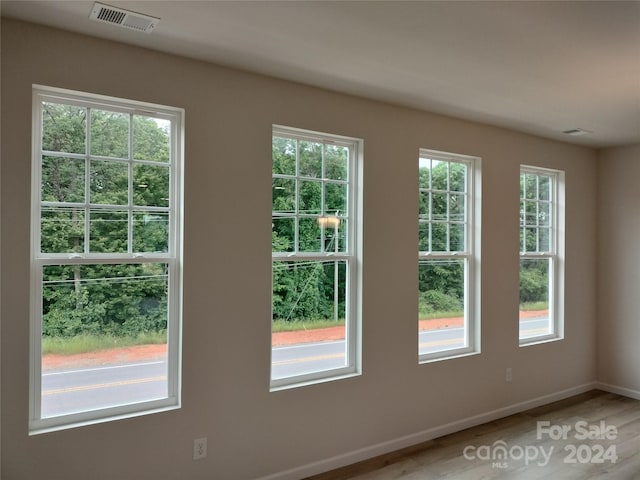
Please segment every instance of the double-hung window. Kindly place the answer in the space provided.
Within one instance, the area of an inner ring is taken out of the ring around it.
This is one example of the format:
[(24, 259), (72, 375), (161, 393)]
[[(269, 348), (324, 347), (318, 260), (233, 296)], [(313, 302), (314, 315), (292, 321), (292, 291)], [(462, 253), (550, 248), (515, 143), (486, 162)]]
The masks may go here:
[(527, 166), (522, 166), (520, 173), (520, 273), (519, 277), (520, 289), (519, 339), (521, 344), (525, 344), (560, 338), (563, 336), (563, 317), (562, 300), (563, 292), (564, 214), (564, 172)]
[(420, 150), (418, 165), (419, 189), (418, 236), (418, 315), (419, 319), (418, 350), (420, 362), (451, 357), (479, 351), (479, 318), (480, 264), (479, 260), (480, 184), (480, 159), (454, 154), (424, 150)]
[(274, 126), (272, 141), (272, 343), (271, 388), (278, 388), (350, 375), (359, 371), (359, 247), (359, 207), (358, 184), (361, 140), (283, 127)]
[(30, 431), (36, 432), (179, 407), (179, 341), (181, 314), (181, 226), (182, 110), (174, 108), (44, 87), (33, 87), (33, 114), (31, 302)]

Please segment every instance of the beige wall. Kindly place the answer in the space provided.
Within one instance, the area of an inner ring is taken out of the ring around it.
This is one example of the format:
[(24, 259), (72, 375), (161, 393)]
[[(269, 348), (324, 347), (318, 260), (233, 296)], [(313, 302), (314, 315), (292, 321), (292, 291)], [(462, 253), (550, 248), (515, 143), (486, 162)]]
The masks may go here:
[[(592, 150), (486, 126), (338, 94), (110, 42), (7, 20), (2, 24), (2, 455), (4, 480), (49, 479), (252, 479), (382, 444), (390, 448), (400, 445), (396, 440), (465, 419), (476, 420), (577, 391), (595, 380), (595, 263), (596, 157)], [(31, 84), (42, 84), (181, 107), (186, 109), (183, 406), (180, 410), (28, 437), (28, 320)], [(270, 331), (270, 137), (272, 123), (364, 138), (363, 376), (275, 393), (269, 393)], [(482, 288), (482, 355), (423, 365), (417, 365), (416, 168), (419, 147), (478, 156), (483, 158)], [(565, 169), (567, 182), (566, 340), (523, 348), (518, 347), (518, 175), (520, 163)], [(191, 459), (193, 438), (208, 436), (209, 457), (196, 463)], [(506, 366), (513, 368), (513, 383), (504, 383)], [(320, 469), (340, 463), (337, 459), (314, 468)]]
[(598, 248), (597, 252), (598, 322), (597, 334), (598, 344), (598, 379), (610, 388), (640, 399), (640, 313), (638, 306), (640, 287), (640, 145), (602, 150), (598, 155)]

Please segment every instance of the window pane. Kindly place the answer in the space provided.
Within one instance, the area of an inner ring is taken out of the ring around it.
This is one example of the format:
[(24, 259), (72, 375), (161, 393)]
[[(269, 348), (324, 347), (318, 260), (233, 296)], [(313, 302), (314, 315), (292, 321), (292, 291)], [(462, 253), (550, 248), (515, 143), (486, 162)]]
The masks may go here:
[(538, 252), (548, 252), (551, 250), (550, 237), (550, 228), (538, 228)]
[(539, 181), (538, 188), (539, 188), (538, 197), (541, 200), (546, 200), (546, 201), (550, 200), (550, 190), (551, 178), (547, 176), (538, 176), (538, 183)]
[(145, 165), (135, 164), (133, 170), (133, 204), (139, 206), (145, 206), (168, 207), (169, 203), (169, 168), (162, 166)]
[(313, 142), (301, 141), (299, 143), (299, 175), (302, 176), (321, 178), (322, 174), (322, 144)]
[(42, 160), (42, 201), (47, 202), (73, 202), (80, 203), (84, 202), (85, 192), (85, 164), (84, 160), (59, 157), (49, 157), (45, 156)]
[(538, 221), (539, 225), (544, 226), (549, 226), (551, 221), (551, 217), (550, 208), (551, 207), (550, 203), (542, 202), (538, 204)]
[(527, 201), (525, 204), (526, 211), (525, 212), (525, 221), (527, 226), (536, 226), (538, 218), (537, 207), (537, 202)]
[(322, 183), (318, 181), (301, 181), (299, 182), (300, 186), (300, 197), (299, 212), (303, 214), (321, 214), (322, 210)]
[(137, 212), (133, 214), (133, 246), (134, 252), (168, 252), (169, 223), (169, 214), (158, 212)]
[(97, 209), (92, 209), (90, 215), (90, 237), (89, 248), (92, 253), (126, 253), (128, 250), (128, 211), (120, 211)]
[(537, 199), (537, 175), (526, 173), (528, 174), (524, 174), (524, 181), (523, 186), (524, 190), (523, 195), (524, 193), (524, 198), (528, 199), (533, 200)]
[(272, 252), (293, 252), (295, 249), (295, 218), (291, 217), (274, 217), (272, 220)]
[(419, 158), (419, 188), (428, 189), (430, 188), (431, 166), (431, 160), (427, 158)]
[(85, 217), (84, 210), (79, 208), (59, 207), (42, 206), (41, 209), (41, 253), (80, 253), (84, 251), (84, 221)]
[(272, 144), (272, 170), (273, 174), (290, 175), (292, 176), (296, 175), (296, 156), (297, 144), (296, 140), (277, 137), (273, 137)]
[(86, 108), (67, 105), (63, 105), (43, 102), (42, 150), (48, 151), (85, 154), (86, 129)]
[(341, 183), (325, 183), (325, 207), (324, 214), (336, 214), (336, 212), (345, 213), (347, 210), (347, 184)]
[(349, 220), (341, 217), (341, 221), (339, 225), (338, 234), (339, 241), (338, 242), (338, 252), (347, 252), (348, 250), (347, 238), (348, 238), (347, 231), (348, 233), (348, 224)]
[(441, 161), (437, 160), (432, 160), (432, 168), (431, 172), (432, 178), (432, 189), (446, 191), (448, 188), (448, 162)]
[(346, 219), (342, 217), (329, 216), (327, 217), (322, 217), (318, 219), (320, 226), (320, 228), (324, 236), (324, 252), (342, 252), (346, 251), (346, 237), (347, 223)]
[[(42, 356), (41, 414), (44, 418), (167, 397), (167, 361), (166, 350), (168, 274), (166, 264), (148, 264), (122, 265), (56, 265), (43, 267)], [(153, 361), (140, 362), (122, 352), (117, 355), (110, 347), (137, 343), (148, 343), (145, 348)], [(49, 352), (62, 350), (79, 353), (66, 355), (56, 362)]]
[(443, 252), (447, 251), (447, 247), (448, 243), (447, 238), (447, 224), (441, 223), (431, 223), (431, 251), (436, 252)]
[(432, 201), (432, 220), (437, 221), (445, 221), (448, 219), (447, 194), (441, 193), (431, 193)]
[(540, 259), (520, 259), (520, 338), (533, 337), (553, 333), (550, 320), (549, 307), (551, 259), (547, 258)]
[(418, 235), (419, 237), (419, 251), (425, 252), (430, 251), (429, 236), (429, 223), (419, 222), (419, 231)]
[(93, 109), (91, 112), (91, 154), (97, 156), (102, 156), (120, 158), (129, 158), (129, 115), (121, 113), (98, 110)]
[(305, 217), (299, 219), (299, 251), (304, 252), (321, 252), (321, 232), (317, 217)]
[(171, 125), (169, 120), (160, 119), (136, 115), (133, 115), (133, 158), (137, 160), (143, 160), (161, 162), (169, 162), (170, 158)]
[(426, 221), (430, 220), (430, 192), (421, 191), (419, 194), (419, 219)]
[(524, 252), (537, 252), (538, 240), (537, 236), (538, 230), (537, 228), (524, 228), (525, 240), (525, 247)]
[(123, 162), (119, 162), (96, 160), (92, 160), (91, 165), (90, 190), (91, 196), (91, 203), (96, 204), (124, 205), (128, 205), (128, 164)]
[(465, 208), (466, 196), (458, 194), (449, 194), (449, 221), (463, 222), (466, 217), (465, 212)]
[(325, 178), (336, 180), (348, 180), (348, 170), (349, 150), (347, 147), (331, 145), (325, 145)]
[(296, 180), (292, 179), (278, 178), (272, 178), (272, 212), (289, 213), (296, 213)]
[[(346, 276), (347, 266), (345, 261), (294, 261), (290, 262), (273, 262), (272, 327), (272, 379), (278, 379), (334, 369), (347, 366), (345, 341), (346, 333), (345, 323), (346, 311)], [(324, 328), (307, 329), (313, 325), (318, 326), (321, 321)]]
[(420, 260), (419, 265), (418, 276), (419, 294), (419, 354), (421, 355), (468, 346), (466, 341), (464, 312), (465, 260)]
[(466, 251), (465, 242), (465, 224), (449, 224), (449, 250), (453, 252), (457, 251), (462, 252)]
[(449, 164), (450, 171), (449, 172), (449, 187), (450, 191), (459, 192), (466, 192), (466, 182), (467, 166), (460, 163), (453, 162)]

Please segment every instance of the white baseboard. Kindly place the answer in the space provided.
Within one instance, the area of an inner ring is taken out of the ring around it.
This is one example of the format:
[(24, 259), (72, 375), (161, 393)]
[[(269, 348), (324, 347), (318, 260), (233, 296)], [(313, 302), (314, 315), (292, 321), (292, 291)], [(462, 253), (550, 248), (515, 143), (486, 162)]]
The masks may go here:
[(635, 399), (640, 401), (640, 391), (614, 385), (604, 383), (600, 382), (597, 382), (595, 387), (601, 390)]
[[(297, 480), (349, 465), (437, 438), (533, 408), (544, 405), (598, 388), (603, 390), (610, 391), (597, 382), (591, 382), (557, 392), (469, 417), (419, 432), (366, 447), (329, 458), (276, 473), (256, 479), (257, 480)], [(638, 395), (640, 399), (640, 392), (634, 392)], [(626, 393), (614, 392), (623, 395)]]

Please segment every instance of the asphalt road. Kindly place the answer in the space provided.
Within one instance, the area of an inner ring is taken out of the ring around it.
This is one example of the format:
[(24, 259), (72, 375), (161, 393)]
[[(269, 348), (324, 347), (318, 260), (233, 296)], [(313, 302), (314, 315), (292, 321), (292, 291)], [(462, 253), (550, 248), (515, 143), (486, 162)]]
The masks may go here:
[(41, 402), (42, 416), (46, 417), (120, 405), (124, 402), (128, 403), (163, 398), (167, 396), (167, 367), (166, 360), (142, 363), (110, 366), (94, 368), (85, 368), (42, 373), (42, 397)]
[[(167, 373), (167, 361), (154, 361), (152, 362), (48, 372), (42, 374), (42, 415), (46, 417), (113, 406), (140, 401), (146, 401), (165, 397), (167, 393), (166, 383)], [(272, 378), (277, 379), (345, 366), (345, 341), (334, 341), (275, 347), (272, 351)], [(423, 354), (463, 346), (463, 327), (453, 327), (419, 332), (419, 353)], [(522, 336), (537, 335), (546, 331), (549, 321), (545, 318), (521, 320)]]

